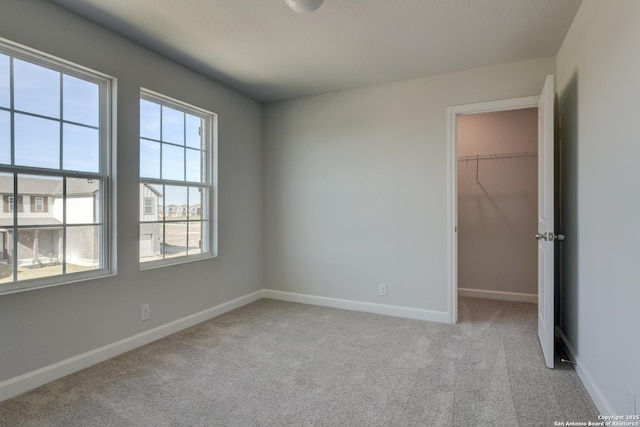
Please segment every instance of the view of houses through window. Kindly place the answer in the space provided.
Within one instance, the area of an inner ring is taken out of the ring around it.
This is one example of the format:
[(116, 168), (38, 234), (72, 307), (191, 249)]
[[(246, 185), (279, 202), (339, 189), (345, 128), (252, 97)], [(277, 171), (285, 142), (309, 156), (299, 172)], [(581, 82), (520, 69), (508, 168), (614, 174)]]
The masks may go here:
[(104, 211), (107, 199), (106, 185), (108, 181), (108, 133), (105, 129), (109, 80), (103, 77), (13, 46), (0, 44), (0, 291), (36, 285), (60, 282), (60, 276), (78, 273), (83, 277), (108, 272), (108, 243)]
[[(17, 182), (19, 204), (16, 223), (15, 213), (10, 203), (3, 203), (0, 212), (0, 282), (12, 281), (13, 277), (13, 260), (16, 259), (17, 280), (22, 280), (100, 268), (100, 243), (101, 226), (99, 221), (100, 205), (100, 190), (98, 181), (90, 182), (86, 179), (24, 175), (18, 173)], [(4, 194), (11, 193), (14, 187), (14, 175), (0, 174), (0, 192)], [(10, 200), (14, 196), (4, 197)]]

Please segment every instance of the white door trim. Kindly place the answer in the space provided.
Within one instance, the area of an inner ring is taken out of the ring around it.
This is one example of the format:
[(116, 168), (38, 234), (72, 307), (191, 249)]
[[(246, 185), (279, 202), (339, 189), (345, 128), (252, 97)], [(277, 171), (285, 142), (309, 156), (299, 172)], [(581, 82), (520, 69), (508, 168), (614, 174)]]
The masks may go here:
[(457, 117), (461, 115), (492, 112), (538, 107), (539, 96), (530, 96), (517, 98), (462, 105), (452, 106), (447, 109), (447, 216), (447, 255), (448, 304), (449, 323), (454, 324), (458, 321), (458, 290), (457, 283), (458, 253), (457, 228)]

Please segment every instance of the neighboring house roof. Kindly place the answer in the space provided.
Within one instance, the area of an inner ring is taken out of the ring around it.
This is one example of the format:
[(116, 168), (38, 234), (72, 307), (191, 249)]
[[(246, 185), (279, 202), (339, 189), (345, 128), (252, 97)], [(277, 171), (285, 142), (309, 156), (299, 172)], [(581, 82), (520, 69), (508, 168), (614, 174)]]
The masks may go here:
[(153, 185), (148, 184), (144, 183), (142, 185), (150, 190), (156, 194), (157, 196), (162, 197), (162, 193), (154, 188)]
[[(61, 184), (61, 181), (57, 180), (36, 178), (19, 178), (19, 188), (18, 190), (20, 194), (36, 194), (38, 195), (47, 194), (51, 195), (58, 194), (56, 190)], [(0, 176), (0, 193), (7, 194), (13, 194), (13, 177), (7, 176)]]
[[(52, 217), (43, 217), (31, 218), (24, 216), (19, 217), (18, 225), (24, 226), (39, 225), (39, 226), (46, 225), (59, 225), (62, 223), (56, 219)], [(13, 219), (11, 218), (0, 219), (0, 227), (13, 227)]]
[[(41, 195), (62, 196), (62, 180), (59, 178), (54, 179), (42, 178), (33, 178), (19, 177), (18, 184), (18, 193), (29, 195)], [(94, 195), (98, 190), (95, 183), (85, 179), (67, 179), (67, 197)], [(5, 194), (13, 194), (13, 178), (9, 176), (0, 176), (0, 193)]]
[[(98, 190), (96, 182), (89, 182), (89, 180), (83, 179), (67, 179), (67, 196), (78, 196), (91, 195), (95, 194)], [(60, 181), (60, 193), (61, 195), (62, 184)]]

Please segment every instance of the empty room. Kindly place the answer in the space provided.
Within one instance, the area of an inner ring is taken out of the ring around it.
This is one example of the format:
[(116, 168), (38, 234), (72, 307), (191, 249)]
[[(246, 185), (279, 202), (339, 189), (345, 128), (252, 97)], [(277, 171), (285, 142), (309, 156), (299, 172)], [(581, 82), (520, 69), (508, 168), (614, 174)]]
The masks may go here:
[(640, 169), (631, 163), (640, 157), (636, 123), (640, 113), (640, 2), (633, 0), (0, 0), (0, 426), (503, 426), (640, 425), (638, 404), (640, 389), (640, 281), (635, 267), (640, 256)]

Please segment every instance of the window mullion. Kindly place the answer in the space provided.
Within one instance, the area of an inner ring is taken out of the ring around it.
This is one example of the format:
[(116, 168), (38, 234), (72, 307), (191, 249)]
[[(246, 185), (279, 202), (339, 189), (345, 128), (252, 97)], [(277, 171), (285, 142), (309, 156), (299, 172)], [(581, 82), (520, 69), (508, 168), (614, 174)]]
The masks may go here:
[(15, 133), (14, 118), (15, 114), (14, 109), (14, 59), (11, 55), (9, 58), (9, 70), (10, 102), (10, 147), (11, 165), (15, 165), (15, 152), (14, 145)]
[(18, 255), (18, 211), (17, 206), (18, 180), (17, 173), (13, 173), (13, 243), (12, 241), (13, 249), (13, 280), (15, 283), (18, 279)]
[[(187, 187), (187, 201), (186, 222), (186, 255), (189, 255), (189, 237), (190, 213), (190, 205), (191, 207), (190, 198), (190, 187)], [(185, 170), (185, 174), (186, 176), (186, 172)], [(185, 164), (186, 166), (186, 161)]]
[(62, 266), (63, 274), (66, 274), (67, 262), (66, 264), (67, 231), (66, 227), (67, 223), (67, 178), (63, 176), (63, 180), (62, 193), (63, 193), (62, 200), (62, 253)]
[(59, 118), (58, 122), (59, 126), (59, 169), (64, 169), (63, 158), (63, 125), (62, 121), (63, 117), (63, 83), (64, 85), (63, 78), (63, 73), (59, 73), (60, 87), (59, 114)]
[(165, 180), (153, 178), (141, 178), (138, 180), (142, 183), (162, 185), (163, 184), (174, 186), (184, 186), (182, 187), (190, 186), (208, 188), (212, 186), (207, 184), (198, 182), (190, 181), (185, 182), (183, 181), (169, 180)]
[(210, 169), (209, 171), (210, 163), (209, 158), (206, 157), (207, 153), (211, 152), (207, 142), (208, 140), (207, 136), (209, 131), (208, 127), (208, 123), (201, 121), (200, 134), (200, 149), (202, 150), (200, 153), (201, 169), (205, 176), (201, 176), (201, 181), (207, 184), (210, 184), (209, 180), (210, 174)]
[[(104, 102), (100, 102), (98, 115), (99, 137), (99, 171), (102, 176), (109, 175), (111, 166), (109, 160), (110, 157), (107, 151), (108, 145), (106, 142), (110, 136), (109, 131), (108, 133), (109, 125), (108, 120), (111, 107), (108, 94), (109, 84), (100, 81), (99, 88), (99, 98), (104, 100)], [(104, 203), (101, 204), (101, 209), (105, 209)], [(101, 187), (102, 191), (106, 190)], [(106, 200), (105, 196), (102, 201)], [(106, 195), (107, 193), (101, 193)]]
[(160, 163), (159, 168), (160, 166), (160, 179), (164, 178), (163, 177), (163, 153), (164, 149), (163, 136), (163, 108), (164, 108), (161, 104), (160, 109), (160, 124), (159, 122), (160, 130), (160, 142), (159, 140), (160, 146), (160, 160), (159, 158)]
[[(99, 190), (102, 197), (99, 200), (100, 205), (99, 209), (94, 209), (94, 222), (99, 222), (99, 231), (98, 236), (100, 244), (99, 251), (99, 256), (98, 260), (99, 268), (103, 268), (107, 267), (106, 262), (108, 258), (106, 258), (111, 249), (109, 245), (109, 241), (105, 239), (107, 231), (108, 232), (106, 220), (107, 212), (105, 212), (106, 206), (105, 202), (108, 189), (106, 188), (108, 184), (106, 180), (101, 180), (99, 184)], [(103, 241), (106, 244), (102, 244)]]
[(183, 179), (186, 183), (187, 179), (187, 149), (186, 140), (187, 136), (186, 132), (186, 113), (183, 112), (183, 148), (183, 162), (184, 166), (183, 175)]
[(20, 174), (39, 175), (53, 177), (60, 177), (65, 176), (70, 178), (87, 179), (106, 179), (109, 175), (103, 175), (99, 173), (87, 172), (65, 171), (55, 170), (44, 168), (21, 166), (3, 166), (2, 169), (7, 172), (16, 172)]
[(162, 231), (163, 235), (162, 242), (162, 259), (166, 259), (166, 217), (166, 186), (164, 185), (162, 186), (163, 190), (163, 206)]

